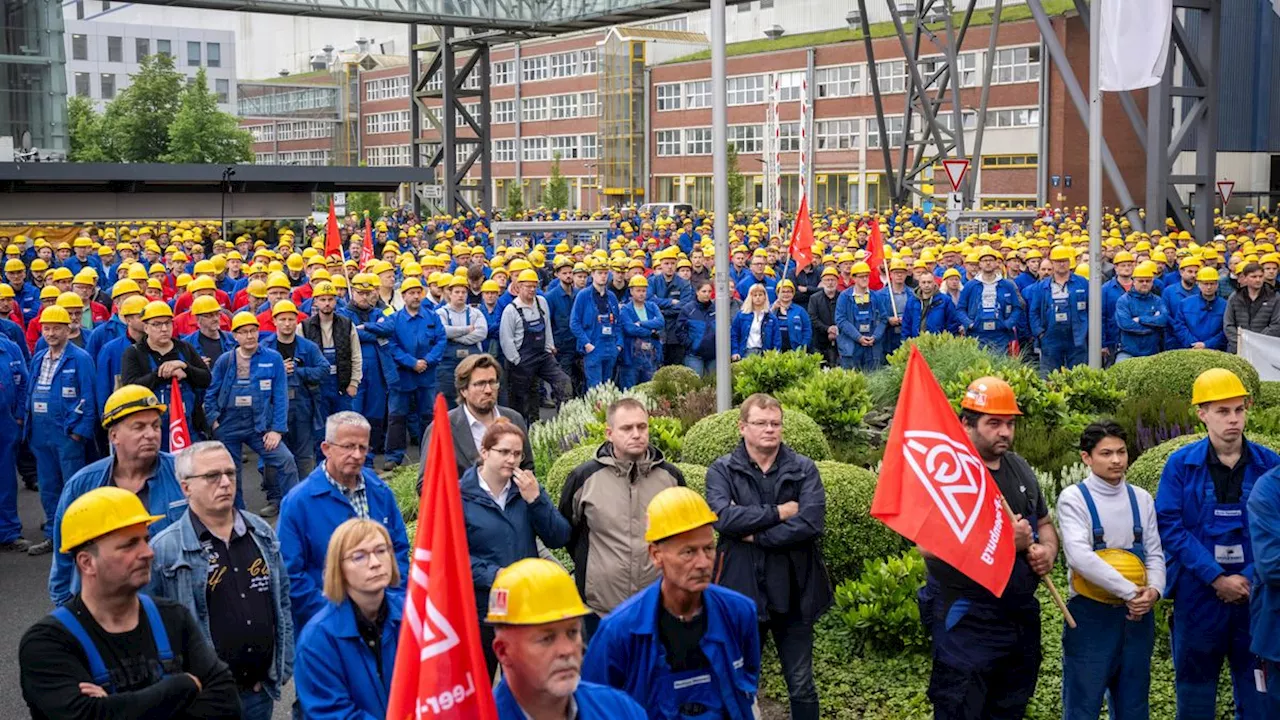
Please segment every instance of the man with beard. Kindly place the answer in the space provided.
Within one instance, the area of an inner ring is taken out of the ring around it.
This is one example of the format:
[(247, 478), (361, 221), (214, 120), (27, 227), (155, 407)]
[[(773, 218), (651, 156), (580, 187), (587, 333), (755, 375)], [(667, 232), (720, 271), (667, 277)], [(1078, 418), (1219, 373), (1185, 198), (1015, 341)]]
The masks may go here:
[(615, 689), (580, 680), (583, 656), (582, 617), (590, 613), (583, 603), (571, 577), (554, 562), (538, 557), (518, 561), (498, 572), (492, 589), (486, 622), (496, 626), (493, 648), (503, 669), (502, 679), (493, 690), (500, 720), (525, 720), (530, 717), (572, 720), (644, 720), (644, 710), (625, 694)]
[(138, 593), (150, 582), (153, 553), (147, 542), (148, 526), (162, 518), (148, 513), (136, 493), (117, 487), (99, 487), (81, 496), (68, 507), (59, 550), (71, 556), (83, 587), (68, 603), (36, 623), (22, 637), (19, 653), (23, 696), (34, 718), (86, 718), (120, 715), (167, 717), (239, 717), (240, 705), (233, 677), (184, 606)]
[(1034, 596), (1040, 577), (1050, 572), (1058, 551), (1058, 537), (1034, 472), (1025, 460), (1011, 451), (1018, 409), (1013, 389), (1002, 379), (990, 376), (973, 380), (962, 399), (960, 419), (970, 439), (1013, 512), (1016, 556), (1005, 591), (999, 598), (946, 563), (924, 551), (929, 578), (920, 593), (921, 616), (933, 641), (933, 663), (928, 692), (937, 720), (971, 720), (1022, 717), (1033, 694), (1041, 661), (1039, 601)]
[(646, 534), (649, 558), (661, 577), (612, 611), (601, 623), (584, 660), (586, 680), (621, 689), (646, 708), (651, 720), (677, 720), (697, 717), (751, 720), (760, 670), (760, 653), (755, 604), (747, 596), (712, 583), (716, 557), (715, 514), (700, 494), (686, 487), (671, 487), (659, 493), (649, 502)]
[(811, 294), (808, 301), (807, 311), (813, 325), (813, 350), (822, 355), (826, 367), (839, 367), (839, 354), (836, 341), (838, 327), (835, 321), (835, 308), (840, 295), (838, 288), (838, 271), (832, 267), (827, 267), (821, 272), (820, 290)]
[[(81, 469), (70, 478), (62, 492), (52, 529), (53, 547), (60, 547), (63, 521), (69, 505), (79, 497), (96, 488), (110, 485), (136, 493), (150, 513), (159, 519), (151, 528), (158, 532), (177, 520), (186, 511), (186, 499), (176, 478), (173, 456), (159, 449), (162, 432), (161, 417), (166, 408), (148, 388), (136, 385), (124, 385), (109, 396), (104, 408), (102, 424), (106, 430), (111, 452), (108, 456)], [(49, 590), (54, 605), (62, 605), (72, 598), (76, 577), (73, 557), (64, 552), (55, 553), (50, 573)]]

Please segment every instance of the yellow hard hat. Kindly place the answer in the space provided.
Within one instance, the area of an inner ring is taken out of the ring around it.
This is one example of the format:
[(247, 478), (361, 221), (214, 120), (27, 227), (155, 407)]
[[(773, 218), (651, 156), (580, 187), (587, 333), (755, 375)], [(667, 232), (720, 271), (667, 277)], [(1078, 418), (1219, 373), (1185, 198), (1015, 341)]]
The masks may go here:
[(1154, 279), (1157, 269), (1154, 262), (1148, 260), (1138, 264), (1133, 273), (1132, 277), (1136, 279)]
[(501, 288), (495, 280), (487, 280), (482, 283), (481, 290), (482, 293), (489, 292), (494, 292), (496, 293), (501, 292)]
[(1112, 262), (1117, 265), (1126, 262), (1134, 262), (1135, 260), (1133, 254), (1126, 250), (1121, 250), (1116, 252)]
[(272, 316), (274, 317), (283, 313), (292, 313), (296, 315), (298, 314), (298, 307), (290, 300), (283, 300), (276, 302), (272, 309)]
[(411, 277), (404, 280), (401, 285), (400, 288), (401, 293), (403, 294), (411, 290), (424, 290), (421, 280), (415, 277)]
[(718, 518), (701, 495), (688, 487), (678, 486), (665, 489), (653, 497), (647, 508), (647, 526), (644, 539), (651, 544), (715, 522)]
[(1199, 405), (1204, 403), (1250, 396), (1250, 394), (1238, 376), (1229, 370), (1222, 368), (1212, 368), (1201, 373), (1194, 382), (1193, 388), (1192, 405)]
[(1065, 246), (1060, 245), (1052, 248), (1049, 258), (1052, 261), (1070, 261), (1074, 259), (1074, 254), (1072, 250)]
[(234, 332), (246, 326), (259, 326), (260, 324), (256, 316), (247, 311), (241, 311), (234, 316), (231, 323), (231, 330)]
[(140, 293), (141, 290), (136, 281), (126, 278), (117, 281), (114, 285), (111, 292), (111, 296), (114, 301), (122, 295), (132, 293)]
[(865, 262), (856, 262), (852, 267), (850, 271), (850, 275), (870, 274), (870, 266)]
[(582, 617), (590, 613), (582, 601), (572, 577), (554, 562), (540, 558), (526, 558), (510, 565), (498, 572), (489, 593), (489, 607), (485, 621), (492, 624), (507, 625), (538, 625)]
[(136, 493), (113, 486), (103, 486), (89, 491), (70, 503), (63, 515), (61, 529), (62, 544), (59, 551), (67, 553), (87, 543), (117, 530), (140, 524), (150, 525), (164, 516), (149, 515)]
[(303, 270), (305, 265), (305, 262), (301, 255), (293, 254), (288, 257), (286, 264), (287, 267), (295, 272), (299, 272)]
[(1203, 267), (1196, 272), (1196, 282), (1220, 282), (1220, 277), (1218, 271), (1214, 268), (1210, 267)]
[(197, 291), (212, 290), (216, 290), (216, 286), (213, 279), (206, 275), (202, 275), (193, 279), (187, 286), (187, 291), (193, 293)]
[(84, 301), (79, 295), (73, 292), (65, 292), (60, 294), (56, 302), (57, 305), (68, 309), (83, 310), (85, 306)]
[(517, 282), (528, 282), (539, 283), (539, 278), (537, 272), (531, 269), (527, 269), (519, 272), (516, 279)]
[(220, 312), (220, 307), (215, 298), (208, 296), (203, 296), (194, 299), (191, 305), (190, 311), (192, 315), (200, 315)]
[(171, 319), (174, 315), (172, 309), (167, 303), (157, 300), (149, 303), (145, 306), (142, 319), (144, 322), (156, 318), (166, 317)]
[(66, 308), (59, 305), (51, 305), (43, 310), (40, 316), (41, 325), (58, 324), (65, 324), (69, 325), (71, 322), (70, 316)]
[[(1129, 549), (1107, 548), (1096, 552), (1098, 557), (1115, 569), (1123, 576), (1139, 587), (1146, 587), (1147, 575), (1145, 565), (1141, 559)], [(1078, 594), (1096, 601), (1113, 605), (1120, 605), (1125, 602), (1077, 573), (1072, 574), (1072, 586)]]
[(137, 315), (141, 315), (148, 302), (142, 295), (136, 295), (124, 300), (119, 307), (118, 313), (121, 317)]
[(250, 296), (256, 298), (265, 298), (267, 294), (267, 284), (260, 280), (251, 280), (246, 287), (246, 293)]
[(102, 426), (107, 429), (116, 422), (134, 413), (146, 410), (154, 410), (163, 414), (167, 409), (166, 405), (160, 402), (155, 394), (147, 387), (130, 383), (121, 387), (110, 395), (105, 404), (102, 420)]
[(12, 272), (23, 271), (26, 269), (21, 259), (11, 258), (5, 262), (4, 269), (5, 273)]
[(647, 278), (642, 274), (638, 274), (630, 279), (628, 283), (628, 288), (648, 288), (649, 284)]
[(336, 296), (336, 290), (334, 284), (329, 281), (322, 281), (315, 286), (312, 294), (313, 298), (316, 298), (324, 296)]
[(16, 297), (14, 290), (10, 285), (4, 284), (0, 284), (0, 299), (12, 299)]
[(97, 280), (96, 273), (92, 272), (89, 268), (84, 268), (73, 276), (73, 284), (91, 285), (96, 285)]

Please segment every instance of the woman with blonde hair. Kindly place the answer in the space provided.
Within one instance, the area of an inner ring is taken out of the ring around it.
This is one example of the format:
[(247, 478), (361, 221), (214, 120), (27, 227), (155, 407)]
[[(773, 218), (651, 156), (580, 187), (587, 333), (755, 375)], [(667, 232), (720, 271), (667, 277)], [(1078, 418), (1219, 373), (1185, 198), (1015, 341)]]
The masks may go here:
[(736, 361), (746, 356), (779, 349), (781, 342), (781, 335), (777, 317), (772, 314), (766, 289), (763, 284), (756, 284), (751, 286), (739, 312), (733, 319), (731, 327), (731, 360)]
[(328, 546), (323, 577), (323, 592), (330, 603), (309, 621), (297, 640), (294, 674), (297, 694), (304, 716), (310, 720), (386, 716), (404, 602), (404, 595), (386, 593), (387, 587), (400, 587), (400, 573), (390, 536), (384, 526), (370, 519), (353, 518), (342, 523), (334, 532)]

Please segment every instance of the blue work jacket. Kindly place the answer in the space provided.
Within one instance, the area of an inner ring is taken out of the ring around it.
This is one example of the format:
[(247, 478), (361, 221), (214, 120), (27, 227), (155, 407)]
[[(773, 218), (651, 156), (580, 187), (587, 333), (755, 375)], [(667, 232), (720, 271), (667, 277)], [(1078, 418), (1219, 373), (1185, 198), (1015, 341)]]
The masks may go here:
[[(1172, 595), (1181, 573), (1188, 573), (1190, 577), (1207, 587), (1225, 570), (1215, 558), (1213, 543), (1208, 537), (1206, 526), (1213, 520), (1212, 514), (1215, 504), (1205, 502), (1214, 495), (1214, 485), (1208, 466), (1210, 440), (1205, 438), (1177, 450), (1166, 461), (1155, 497), (1155, 507), (1162, 546), (1166, 556), (1168, 597)], [(1263, 474), (1280, 465), (1280, 455), (1265, 447), (1247, 440), (1239, 462), (1246, 464), (1244, 471), (1242, 503), (1249, 502), (1248, 490)], [(1248, 578), (1252, 577), (1253, 558), (1246, 550), (1244, 569), (1239, 573)]]
[(846, 357), (856, 355), (857, 349), (864, 347), (856, 341), (861, 337), (872, 337), (877, 345), (882, 341), (886, 325), (885, 319), (873, 297), (868, 294), (866, 303), (855, 302), (853, 288), (848, 288), (840, 293), (837, 300), (835, 314), (835, 321), (838, 328), (837, 345), (839, 354)]
[[(398, 310), (384, 321), (392, 327), (390, 341), (391, 352), (399, 371), (399, 390), (408, 391), (415, 387), (435, 387), (436, 379), (433, 369), (441, 360), (447, 344), (447, 338), (444, 328), (434, 310), (428, 310), (425, 299), (416, 316), (411, 316), (406, 309)], [(418, 359), (426, 360), (428, 368), (420, 373), (414, 370)]]
[(296, 693), (307, 720), (372, 720), (386, 717), (405, 597), (387, 591), (388, 617), (381, 630), (380, 649), (382, 672), (378, 672), (378, 662), (360, 635), (355, 613), (359, 611), (348, 598), (340, 604), (326, 603), (311, 622), (300, 632), (296, 646), (295, 679)]
[[(88, 333), (84, 348), (91, 358), (97, 358), (100, 351), (106, 344), (115, 339), (127, 335), (127, 324), (118, 316), (112, 316), (108, 321), (98, 326)], [(101, 399), (105, 402), (105, 398)]]
[(1119, 329), (1116, 321), (1116, 306), (1120, 298), (1128, 292), (1119, 282), (1119, 277), (1114, 277), (1102, 285), (1103, 306), (1103, 335), (1102, 342), (1104, 348), (1118, 348), (1120, 341)]
[[(179, 520), (156, 534), (150, 542), (155, 554), (152, 565), (152, 577), (147, 592), (154, 597), (169, 599), (184, 606), (192, 613), (208, 641), (213, 644), (209, 622), (207, 591), (209, 576), (209, 554), (197, 535), (188, 509)], [(279, 701), (281, 688), (291, 678), (294, 659), (294, 631), (289, 596), (288, 580), (276, 535), (267, 522), (252, 513), (240, 511), (248, 533), (267, 566), (275, 619), (274, 656), (263, 686), (274, 700)]]
[[(276, 530), (288, 571), (295, 628), (302, 627), (328, 603), (323, 594), (323, 570), (329, 541), (334, 531), (342, 522), (357, 517), (357, 513), (343, 493), (329, 482), (323, 461), (282, 500)], [(407, 587), (410, 549), (403, 518), (391, 489), (369, 468), (362, 470), (369, 510), (369, 517), (385, 526), (391, 538), (401, 575), (401, 588)]]
[(21, 289), (15, 288), (15, 302), (21, 310), (24, 320), (27, 323), (38, 316), (40, 309), (40, 294), (41, 290), (32, 283), (28, 281), (23, 283)]
[(20, 346), (10, 341), (0, 339), (0, 379), (0, 432), (5, 433), (4, 440), (16, 445), (21, 437), (21, 430), (26, 421), (27, 408), (26, 403), (31, 381), (28, 365), (22, 350), (25, 346)]
[[(592, 285), (579, 292), (574, 301), (570, 318), (570, 329), (578, 352), (585, 353), (585, 347), (588, 343), (594, 346), (593, 352), (605, 356), (617, 356), (622, 338), (620, 308), (617, 298), (606, 288), (603, 293), (598, 293)], [(600, 304), (602, 300), (607, 310), (602, 314)], [(560, 347), (558, 339), (555, 344)]]
[[(646, 720), (644, 709), (627, 695), (619, 690), (580, 680), (572, 697), (577, 709), (576, 720)], [(527, 720), (527, 716), (516, 700), (504, 678), (500, 680), (493, 692), (499, 720)]]
[(968, 325), (967, 319), (956, 307), (949, 297), (941, 293), (931, 296), (927, 309), (923, 306), (919, 298), (915, 294), (911, 295), (915, 301), (914, 312), (904, 315), (904, 338), (916, 337), (925, 332), (932, 333), (946, 333), (958, 334), (961, 328)]
[(1224, 318), (1228, 302), (1216, 294), (1207, 302), (1197, 290), (1195, 295), (1187, 297), (1180, 302), (1178, 312), (1172, 315), (1171, 323), (1179, 348), (1190, 348), (1195, 342), (1203, 342), (1206, 348), (1225, 351), (1228, 344), (1224, 332)]
[[(647, 710), (650, 719), (679, 720), (681, 716), (671, 689), (671, 672), (658, 628), (661, 577), (653, 583), (621, 604), (603, 620), (588, 646), (582, 665), (582, 679), (622, 690)], [(709, 663), (728, 718), (732, 720), (751, 720), (760, 674), (760, 648), (755, 603), (740, 593), (712, 584), (703, 591), (702, 599), (708, 627), (698, 646)]]
[(778, 349), (784, 349), (783, 339), (786, 338), (790, 345), (790, 349), (795, 350), (801, 349), (807, 351), (811, 350), (813, 334), (813, 328), (811, 320), (806, 310), (794, 302), (786, 311), (786, 315), (782, 316), (780, 308), (773, 310), (771, 314), (776, 318), (778, 330)]
[(28, 363), (30, 359), (30, 351), (27, 345), (24, 330), (16, 323), (8, 317), (4, 317), (0, 319), (0, 335), (9, 340), (17, 345), (22, 356), (24, 363)]
[(105, 408), (105, 404), (110, 395), (121, 386), (122, 357), (126, 350), (136, 344), (135, 340), (126, 334), (107, 343), (100, 349), (95, 359), (96, 366), (95, 383), (95, 396), (99, 413)]
[(970, 321), (969, 330), (970, 334), (992, 333), (1006, 335), (1011, 340), (1022, 322), (1024, 310), (1022, 297), (1012, 281), (1001, 279), (996, 282), (996, 303), (994, 307), (983, 309), (983, 297), (984, 282), (975, 279), (966, 283), (961, 292), (958, 307)]
[(563, 285), (558, 279), (553, 282), (552, 288), (546, 292), (545, 296), (550, 314), (550, 321), (552, 334), (555, 345), (558, 350), (565, 351), (574, 346), (575, 336), (571, 329), (571, 316), (576, 296), (579, 291), (570, 284), (570, 290), (565, 290)]
[(767, 296), (770, 306), (776, 299), (776, 282), (773, 278), (766, 275), (762, 278), (757, 279), (749, 269), (744, 269), (741, 276), (736, 282), (736, 288), (740, 299), (744, 301), (747, 299), (751, 287), (757, 284), (761, 284), (765, 286)]
[[(1182, 304), (1186, 298), (1201, 296), (1198, 286), (1194, 284), (1190, 290), (1184, 289), (1179, 276), (1170, 283), (1164, 286), (1160, 294), (1165, 303), (1169, 317), (1169, 321), (1164, 331), (1164, 350), (1183, 349), (1190, 346), (1183, 344), (1177, 330), (1177, 320), (1181, 314)], [(1224, 298), (1223, 312), (1225, 316), (1225, 300)]]
[(696, 300), (681, 310), (681, 324), (682, 332), (681, 343), (686, 347), (686, 352), (706, 360), (714, 360), (716, 355), (715, 342), (716, 319), (715, 318), (715, 302), (702, 303)]
[(1258, 479), (1248, 500), (1249, 527), (1254, 559), (1250, 604), (1251, 622), (1251, 652), (1271, 662), (1280, 662), (1280, 471), (1273, 469)]
[(1134, 356), (1149, 356), (1161, 352), (1164, 333), (1169, 321), (1167, 309), (1161, 297), (1152, 293), (1142, 294), (1135, 292), (1128, 292), (1116, 302), (1115, 319), (1120, 333), (1120, 350)]
[(236, 371), (236, 351), (225, 353), (215, 361), (210, 385), (206, 391), (204, 402), (205, 417), (211, 427), (222, 418), (224, 411), (233, 409), (242, 397), (249, 397), (254, 421), (253, 432), (262, 433), (273, 431), (283, 434), (288, 432), (288, 380), (280, 353), (260, 345), (250, 359), (250, 373), (248, 385), (242, 386), (237, 382)]
[(621, 350), (620, 361), (624, 366), (635, 362), (645, 352), (642, 343), (651, 343), (655, 370), (662, 362), (662, 337), (665, 324), (664, 319), (655, 303), (651, 301), (644, 302), (646, 320), (641, 320), (632, 300), (620, 304), (620, 319), (622, 328), (623, 340)]
[[(745, 357), (748, 352), (748, 343), (751, 327), (754, 321), (754, 313), (747, 313), (739, 312), (734, 314), (731, 325), (731, 356)], [(761, 352), (780, 349), (781, 334), (777, 317), (767, 311), (762, 314), (760, 333)]]
[[(81, 469), (67, 481), (61, 494), (53, 524), (53, 539), (54, 551), (48, 584), (50, 598), (55, 606), (62, 606), (79, 590), (79, 578), (71, 555), (60, 552), (62, 518), (71, 502), (92, 490), (112, 484), (115, 458), (114, 453)], [(148, 527), (153, 535), (160, 532), (183, 516), (188, 508), (188, 502), (176, 477), (173, 454), (161, 451), (158, 456), (152, 475), (146, 482), (147, 494), (147, 510), (152, 515), (158, 515), (162, 518)]]
[(1056, 325), (1066, 322), (1071, 327), (1073, 343), (1078, 346), (1082, 346), (1087, 342), (1088, 330), (1088, 280), (1071, 272), (1066, 283), (1066, 298), (1060, 303), (1054, 300), (1052, 290), (1053, 276), (1039, 281), (1034, 287), (1034, 292), (1027, 292), (1028, 313), (1032, 337), (1041, 338)]
[(696, 296), (691, 283), (678, 275), (673, 275), (670, 281), (660, 273), (655, 272), (650, 278), (647, 299), (657, 304), (666, 322), (666, 334), (663, 342), (675, 343), (679, 334), (679, 324), (682, 308), (693, 303)]
[[(318, 396), (320, 385), (330, 374), (330, 364), (317, 344), (299, 334), (295, 334), (294, 372), (290, 373), (286, 372), (289, 402), (293, 403), (301, 399), (308, 399), (314, 408), (319, 400)], [(261, 339), (262, 347), (278, 353), (278, 337), (274, 332)], [(315, 430), (323, 428), (326, 418), (320, 417), (318, 413), (312, 413), (312, 423)]]
[(68, 435), (74, 434), (84, 438), (93, 438), (98, 416), (95, 382), (95, 366), (88, 353), (69, 342), (55, 365), (51, 384), (43, 387), (39, 384), (40, 368), (48, 352), (47, 346), (36, 352), (30, 364), (31, 391), (28, 397), (27, 408), (29, 421), (24, 429), (29, 440), (35, 426), (39, 424), (46, 433), (50, 427), (58, 428)]
[(391, 350), (391, 336), (394, 330), (392, 324), (384, 321), (388, 318), (377, 306), (364, 312), (352, 306), (347, 306), (336, 311), (350, 319), (357, 329), (363, 361), (363, 373), (366, 380), (377, 377), (388, 387), (394, 387), (398, 380), (399, 376)]

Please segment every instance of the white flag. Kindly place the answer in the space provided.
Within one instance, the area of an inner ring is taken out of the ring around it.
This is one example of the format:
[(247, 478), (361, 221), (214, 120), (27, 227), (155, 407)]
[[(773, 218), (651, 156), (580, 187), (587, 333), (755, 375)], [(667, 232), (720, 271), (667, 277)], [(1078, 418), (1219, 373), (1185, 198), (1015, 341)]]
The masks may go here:
[(1091, 0), (1095, 2), (1103, 2), (1100, 44), (1101, 57), (1099, 71), (1100, 88), (1104, 91), (1132, 90), (1152, 86), (1160, 81), (1166, 65), (1172, 25), (1172, 3), (1168, 0)]
[(1256, 369), (1261, 380), (1268, 381), (1275, 381), (1280, 380), (1280, 338), (1270, 336), (1239, 328), (1239, 339), (1237, 345), (1237, 355), (1247, 361)]
[(1278, 15), (1280, 15), (1280, 0), (1272, 0), (1273, 8)]

